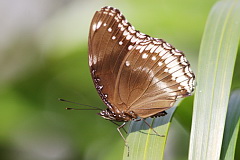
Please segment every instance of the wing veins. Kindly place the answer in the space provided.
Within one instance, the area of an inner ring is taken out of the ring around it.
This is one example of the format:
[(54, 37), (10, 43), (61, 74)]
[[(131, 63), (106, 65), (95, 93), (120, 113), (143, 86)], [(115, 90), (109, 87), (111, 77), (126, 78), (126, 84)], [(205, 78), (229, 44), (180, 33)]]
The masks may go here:
[[(103, 38), (107, 30), (104, 30), (103, 35), (102, 33), (100, 40), (101, 38), (100, 44), (98, 46), (98, 50), (99, 50), (103, 41)], [(106, 20), (106, 22), (111, 18), (108, 16), (105, 18), (104, 19), (102, 22), (105, 22)], [(97, 52), (97, 61), (98, 63), (99, 59), (100, 52)], [(103, 15), (102, 17), (104, 17), (104, 14), (102, 11), (101, 15)], [(101, 67), (103, 66), (96, 65), (98, 66), (95, 68)], [(94, 32), (94, 36), (96, 33), (97, 32)], [(97, 22), (101, 19), (99, 18)]]
[[(104, 50), (103, 56), (102, 60), (103, 59), (102, 61), (104, 61), (104, 60), (106, 56), (106, 51), (109, 43), (111, 39), (111, 38), (110, 39), (109, 38), (106, 46)], [(114, 19), (114, 17), (111, 21), (112, 22), (112, 21), (114, 22), (110, 24), (112, 25), (109, 27), (112, 27), (116, 22)], [(100, 70), (104, 69), (103, 68), (104, 63), (102, 63), (101, 69)], [(110, 38), (111, 36), (112, 37), (113, 33), (114, 32), (112, 32)], [(106, 31), (104, 33), (108, 30), (106, 28)], [(108, 32), (107, 31), (107, 33), (108, 33)]]
[[(137, 101), (141, 98), (142, 98), (142, 97), (146, 92), (148, 89), (151, 83), (149, 83), (148, 87), (147, 87), (140, 97), (138, 98), (134, 101), (132, 103), (129, 107), (129, 108)], [(180, 82), (167, 87), (163, 88), (160, 90), (158, 90), (158, 92), (167, 88), (169, 88), (173, 86), (178, 85), (178, 84), (183, 82), (187, 80), (189, 79), (187, 79), (185, 80), (184, 80)], [(161, 95), (165, 93), (173, 93), (171, 92), (165, 92), (157, 95)], [(155, 74), (153, 75), (156, 75), (159, 71)], [(151, 81), (153, 80), (154, 76), (153, 77)], [(181, 67), (179, 70), (182, 69)], [(158, 80), (157, 84), (159, 82)], [(148, 94), (149, 93), (146, 94), (147, 96)]]

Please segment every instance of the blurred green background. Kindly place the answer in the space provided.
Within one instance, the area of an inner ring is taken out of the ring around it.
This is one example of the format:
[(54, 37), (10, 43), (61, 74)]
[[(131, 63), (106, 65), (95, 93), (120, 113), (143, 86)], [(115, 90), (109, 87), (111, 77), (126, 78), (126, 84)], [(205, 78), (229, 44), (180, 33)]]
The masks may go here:
[[(120, 1), (114, 0), (34, 0), (0, 0), (0, 87), (0, 159), (7, 160), (83, 160), (118, 160), (122, 158), (124, 143), (116, 129), (116, 126), (96, 115), (96, 111), (67, 111), (64, 107), (78, 107), (74, 105), (58, 101), (58, 97), (86, 104), (106, 108), (95, 90), (89, 73), (87, 53), (87, 41), (90, 22), (96, 10), (104, 6), (109, 5), (120, 9), (135, 28), (154, 37), (162, 38), (180, 50), (184, 51), (195, 72), (197, 71), (197, 60), (201, 39), (208, 14), (215, 0), (203, 0), (199, 1), (183, 0), (151, 0), (147, 1), (139, 0), (124, 0)], [(177, 111), (170, 130), (165, 157), (166, 160), (187, 159), (191, 116), (192, 108), (182, 105)], [(184, 100), (184, 104), (191, 104), (193, 97)]]

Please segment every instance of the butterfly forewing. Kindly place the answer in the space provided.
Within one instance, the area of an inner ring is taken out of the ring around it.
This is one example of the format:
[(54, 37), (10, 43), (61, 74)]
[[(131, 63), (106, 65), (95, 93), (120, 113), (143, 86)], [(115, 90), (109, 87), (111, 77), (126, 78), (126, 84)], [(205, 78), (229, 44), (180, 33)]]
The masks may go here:
[(94, 82), (98, 92), (106, 104), (110, 103), (113, 108), (115, 107), (119, 110), (127, 113), (132, 111), (137, 115), (143, 118), (149, 117), (167, 109), (173, 105), (177, 98), (187, 96), (191, 94), (193, 90), (195, 77), (189, 66), (189, 63), (186, 59), (183, 53), (161, 39), (153, 38), (134, 29), (134, 28), (117, 9), (110, 7), (105, 7), (96, 12), (93, 19), (90, 27), (89, 42), (89, 64)]
[(124, 21), (126, 19), (122, 16), (120, 16), (120, 12), (116, 9), (108, 7), (104, 7), (101, 11), (97, 11), (95, 14), (90, 27), (89, 42), (89, 65), (92, 72), (93, 79), (98, 79), (99, 84), (102, 89), (101, 92), (105, 93), (109, 101), (114, 99), (113, 98), (118, 71), (123, 60), (127, 53), (127, 45), (132, 42), (127, 41), (123, 33), (126, 28), (123, 26), (119, 27), (120, 22)]

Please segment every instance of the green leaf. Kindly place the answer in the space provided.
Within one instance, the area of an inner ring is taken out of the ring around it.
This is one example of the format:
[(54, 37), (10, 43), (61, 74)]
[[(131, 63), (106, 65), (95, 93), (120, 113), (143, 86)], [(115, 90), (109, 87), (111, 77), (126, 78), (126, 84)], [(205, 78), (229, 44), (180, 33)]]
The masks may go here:
[(126, 146), (125, 148), (123, 158), (125, 160), (159, 160), (163, 159), (164, 152), (167, 136), (171, 121), (172, 116), (176, 108), (177, 107), (173, 107), (166, 111), (167, 115), (153, 119), (154, 118), (148, 118), (147, 121), (154, 129), (158, 134), (163, 135), (165, 137), (161, 137), (157, 135), (150, 129), (149, 128), (143, 121), (137, 122), (132, 121), (129, 128), (129, 133), (130, 133), (127, 138), (127, 140), (129, 147), (129, 157), (128, 154), (128, 150)]
[(189, 157), (190, 160), (219, 160), (221, 149), (226, 116), (232, 78), (240, 34), (240, 0), (225, 0), (217, 3), (212, 9), (207, 21), (200, 50), (198, 69), (197, 84), (194, 103), (192, 126), (190, 142)]
[(226, 119), (226, 123), (224, 132), (223, 145), (222, 143), (221, 159), (224, 160), (234, 160), (235, 150), (236, 145), (239, 131), (240, 119), (240, 90), (235, 90), (232, 94), (230, 98), (227, 116)]

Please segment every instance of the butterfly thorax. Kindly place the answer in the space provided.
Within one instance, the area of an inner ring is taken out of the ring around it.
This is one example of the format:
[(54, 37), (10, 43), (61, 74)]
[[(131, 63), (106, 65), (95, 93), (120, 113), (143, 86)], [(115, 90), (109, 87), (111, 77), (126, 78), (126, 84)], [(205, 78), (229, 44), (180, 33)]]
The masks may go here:
[(137, 115), (133, 112), (126, 113), (124, 112), (116, 112), (116, 114), (113, 110), (112, 112), (108, 107), (106, 110), (103, 110), (99, 113), (97, 114), (104, 118), (108, 120), (121, 122), (122, 121), (130, 121), (137, 118)]

